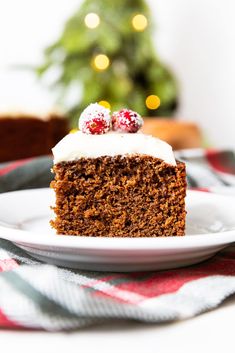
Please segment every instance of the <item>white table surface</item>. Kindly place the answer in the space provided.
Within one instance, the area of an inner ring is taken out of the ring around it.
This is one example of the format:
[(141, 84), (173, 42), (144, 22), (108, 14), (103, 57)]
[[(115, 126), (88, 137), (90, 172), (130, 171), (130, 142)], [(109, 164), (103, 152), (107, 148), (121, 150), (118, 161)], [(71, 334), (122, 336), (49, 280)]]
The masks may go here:
[(0, 331), (0, 352), (15, 353), (17, 352), (32, 353), (46, 352), (51, 353), (55, 352), (72, 353), (76, 352), (83, 353), (93, 352), (112, 353), (128, 353), (132, 352), (137, 353), (195, 353), (234, 352), (235, 328), (235, 295), (218, 308), (210, 312), (205, 313), (195, 318), (179, 322), (168, 324), (154, 325), (156, 324), (148, 325), (140, 323), (117, 322), (100, 326), (91, 327), (74, 332), (66, 333), (33, 332), (25, 331), (12, 331), (6, 330)]

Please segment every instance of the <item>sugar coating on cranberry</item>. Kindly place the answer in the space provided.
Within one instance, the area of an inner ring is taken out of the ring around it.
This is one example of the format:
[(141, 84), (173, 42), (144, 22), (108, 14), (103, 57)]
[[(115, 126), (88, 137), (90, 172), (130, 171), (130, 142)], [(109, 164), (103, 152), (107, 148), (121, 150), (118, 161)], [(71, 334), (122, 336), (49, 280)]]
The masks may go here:
[(92, 103), (94, 104), (91, 104), (81, 113), (79, 121), (79, 128), (83, 133), (90, 134), (103, 134), (107, 132), (111, 129), (111, 121), (110, 110), (102, 106), (97, 103)]
[(123, 109), (121, 110), (113, 113), (112, 116), (112, 127), (114, 131), (119, 131), (123, 132), (134, 133), (138, 131), (142, 126), (143, 124), (143, 120), (140, 115), (136, 112), (128, 109)]

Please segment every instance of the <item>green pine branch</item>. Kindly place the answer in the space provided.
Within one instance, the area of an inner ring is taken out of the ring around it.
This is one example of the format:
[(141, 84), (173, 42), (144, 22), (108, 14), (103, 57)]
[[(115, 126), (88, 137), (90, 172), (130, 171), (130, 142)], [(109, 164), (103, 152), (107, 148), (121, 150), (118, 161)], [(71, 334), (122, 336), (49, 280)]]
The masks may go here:
[[(45, 50), (43, 64), (35, 70), (40, 78), (54, 67), (59, 68), (60, 75), (53, 84), (53, 89), (60, 91), (60, 99), (65, 100), (70, 87), (82, 86), (82, 96), (73, 106), (69, 106), (69, 116), (76, 121), (81, 112), (89, 103), (104, 100), (110, 102), (113, 111), (126, 106), (137, 111), (144, 116), (171, 116), (177, 106), (177, 85), (175, 79), (170, 71), (160, 60), (157, 56), (152, 41), (152, 22), (149, 9), (145, 1), (141, 0), (132, 1), (117, 0), (113, 1), (107, 0), (85, 0), (79, 9), (66, 23), (59, 39)], [(110, 65), (106, 70), (98, 72), (91, 65), (92, 59), (99, 53), (107, 55), (110, 60)], [(148, 20), (148, 27), (142, 32), (135, 31), (131, 22), (133, 16), (140, 13), (145, 15)], [(87, 28), (84, 22), (85, 16), (92, 11), (100, 16), (100, 25), (95, 29)], [(145, 98), (151, 94), (159, 95), (162, 104), (158, 110), (149, 110), (145, 104)]]

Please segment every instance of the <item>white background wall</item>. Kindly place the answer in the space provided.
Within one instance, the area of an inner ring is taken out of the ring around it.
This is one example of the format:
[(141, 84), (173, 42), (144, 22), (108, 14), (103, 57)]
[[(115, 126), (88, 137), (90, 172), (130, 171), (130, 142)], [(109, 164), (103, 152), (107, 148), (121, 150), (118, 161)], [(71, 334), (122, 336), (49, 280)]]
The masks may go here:
[[(181, 90), (181, 105), (177, 114), (182, 119), (192, 120), (201, 125), (208, 140), (217, 146), (230, 147), (235, 147), (235, 21), (235, 0), (148, 0), (153, 12), (153, 16), (156, 23), (156, 29), (154, 36), (157, 50), (162, 59), (171, 66), (178, 78)], [(30, 109), (46, 108), (51, 106), (54, 99), (53, 95), (40, 85), (32, 74), (8, 69), (17, 64), (34, 64), (40, 62), (43, 48), (57, 37), (61, 30), (62, 23), (73, 11), (81, 0), (9, 0), (0, 2), (0, 109), (14, 108), (18, 109), (26, 107)]]
[(178, 114), (181, 118), (197, 121), (203, 128), (210, 141), (219, 146), (235, 146), (235, 0), (152, 0), (151, 2), (154, 7), (154, 12), (158, 26), (156, 37), (156, 44), (162, 57), (171, 65), (180, 81), (181, 89), (181, 105)]

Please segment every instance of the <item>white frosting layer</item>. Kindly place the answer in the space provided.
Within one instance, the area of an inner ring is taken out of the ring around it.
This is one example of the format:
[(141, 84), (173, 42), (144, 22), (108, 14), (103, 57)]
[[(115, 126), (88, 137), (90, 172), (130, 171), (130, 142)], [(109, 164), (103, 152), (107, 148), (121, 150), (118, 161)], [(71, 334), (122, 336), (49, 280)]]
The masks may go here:
[(62, 139), (52, 150), (54, 157), (54, 162), (55, 164), (60, 162), (76, 160), (83, 157), (86, 158), (94, 158), (104, 156), (129, 155), (138, 154), (147, 155), (162, 159), (167, 163), (171, 165), (176, 165), (174, 155), (171, 146), (165, 142), (157, 138), (141, 133), (116, 133), (112, 132), (100, 135), (91, 135), (85, 134), (80, 131), (69, 134)]

